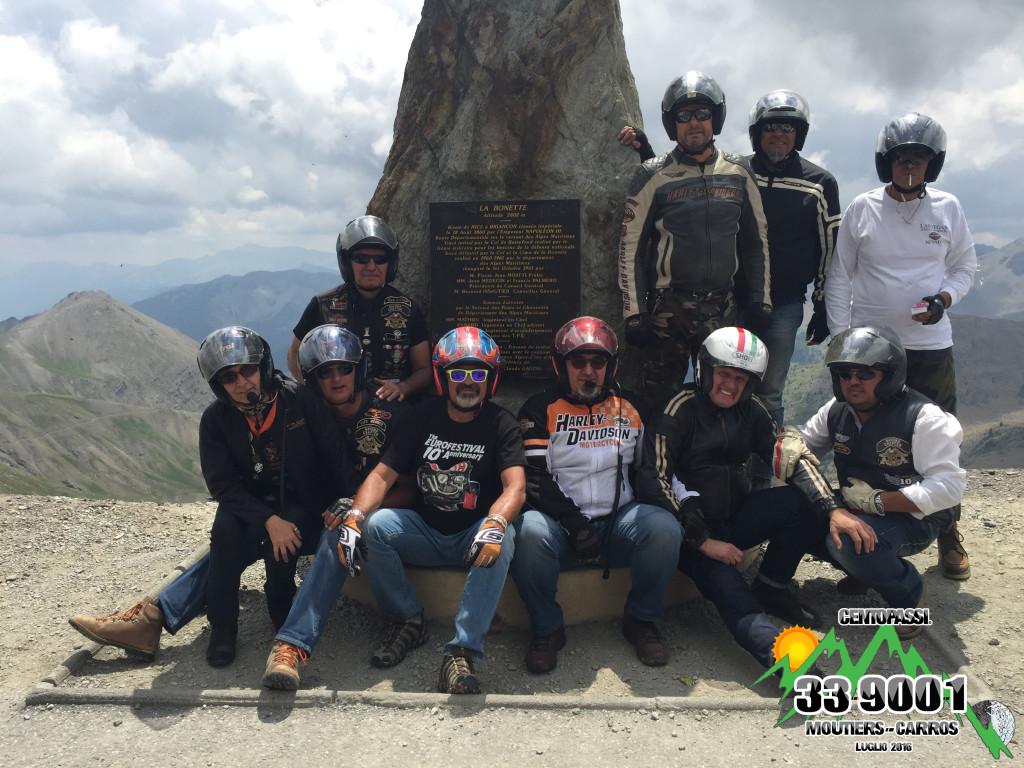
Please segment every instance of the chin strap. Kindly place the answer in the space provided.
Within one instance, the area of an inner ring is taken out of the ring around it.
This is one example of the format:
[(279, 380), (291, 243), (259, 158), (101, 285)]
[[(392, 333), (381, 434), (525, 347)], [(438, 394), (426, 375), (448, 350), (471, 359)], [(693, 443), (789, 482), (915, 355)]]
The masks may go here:
[(904, 188), (892, 181), (891, 184), (894, 189), (904, 196), (911, 195), (922, 198), (926, 197), (926, 182), (923, 182), (911, 188)]

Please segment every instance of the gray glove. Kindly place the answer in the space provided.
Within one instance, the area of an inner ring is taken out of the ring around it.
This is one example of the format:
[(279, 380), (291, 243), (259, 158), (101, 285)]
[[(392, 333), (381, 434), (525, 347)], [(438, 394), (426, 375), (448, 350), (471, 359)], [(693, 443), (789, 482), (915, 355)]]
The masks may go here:
[(866, 513), (884, 516), (885, 510), (880, 498), (882, 491), (873, 488), (862, 480), (854, 478), (850, 480), (850, 485), (842, 488), (843, 497), (850, 509), (858, 509)]

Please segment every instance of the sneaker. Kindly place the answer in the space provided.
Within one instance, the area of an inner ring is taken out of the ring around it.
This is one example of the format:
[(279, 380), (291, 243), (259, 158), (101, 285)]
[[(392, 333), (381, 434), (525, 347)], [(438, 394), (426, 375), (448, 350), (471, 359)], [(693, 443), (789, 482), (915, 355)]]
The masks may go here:
[(452, 647), (450, 653), (444, 657), (440, 671), (439, 684), (439, 691), (443, 693), (460, 694), (478, 694), (482, 691), (478, 680), (475, 675), (471, 659), (472, 651), (461, 647)]
[(221, 667), (229, 665), (234, 661), (236, 656), (237, 624), (233, 624), (225, 627), (211, 627), (211, 634), (206, 653), (206, 658), (209, 665), (215, 667)]
[[(913, 625), (896, 625), (896, 634), (901, 641), (905, 641), (918, 637), (924, 630), (926, 625), (920, 624)], [(922, 608), (927, 606), (928, 600), (927, 584), (922, 584), (922, 592), (918, 602), (915, 608)]]
[(944, 577), (955, 580), (965, 580), (969, 578), (971, 571), (968, 556), (963, 546), (963, 536), (958, 532), (956, 520), (947, 531), (940, 532), (937, 540), (938, 544), (938, 560), (940, 569)]
[(371, 664), (375, 667), (384, 668), (394, 666), (401, 662), (405, 657), (408, 651), (423, 644), (429, 637), (425, 621), (419, 622), (397, 622), (393, 623), (384, 641), (374, 651), (371, 657)]
[(552, 633), (542, 636), (533, 636), (527, 650), (525, 661), (525, 665), (530, 672), (540, 674), (549, 672), (557, 666), (557, 652), (566, 646), (566, 638), (563, 624)]
[(859, 579), (850, 575), (848, 575), (838, 581), (836, 585), (837, 592), (844, 595), (855, 596), (866, 595), (869, 589), (868, 585)]
[(669, 656), (667, 647), (655, 623), (639, 620), (624, 612), (622, 630), (627, 640), (636, 646), (636, 655), (642, 663), (648, 666), (662, 666), (666, 664)]
[(153, 661), (157, 652), (164, 623), (164, 615), (160, 608), (148, 596), (123, 613), (96, 618), (79, 614), (69, 618), (70, 625), (87, 637), (96, 642), (121, 648), (131, 656), (147, 661)]
[(751, 588), (751, 592), (765, 611), (792, 625), (798, 625), (811, 629), (818, 629), (822, 627), (823, 623), (821, 618), (814, 610), (800, 602), (794, 594), (787, 588), (773, 586), (761, 580), (756, 580)]
[(283, 641), (275, 641), (270, 652), (262, 682), (263, 687), (280, 690), (294, 691), (298, 689), (300, 680), (298, 669), (299, 664), (306, 662), (308, 655), (303, 649)]

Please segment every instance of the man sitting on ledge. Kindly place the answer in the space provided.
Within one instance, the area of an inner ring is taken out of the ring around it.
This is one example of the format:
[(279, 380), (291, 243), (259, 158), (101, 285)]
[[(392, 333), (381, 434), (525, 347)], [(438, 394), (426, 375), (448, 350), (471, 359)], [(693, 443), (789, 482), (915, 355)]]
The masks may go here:
[[(466, 567), (468, 574), (456, 617), (454, 638), (445, 645), (438, 686), (441, 693), (474, 694), (481, 690), (473, 665), (483, 659), (483, 643), (498, 604), (514, 549), (515, 531), (510, 527), (525, 501), (525, 460), (518, 425), (511, 414), (488, 399), (496, 390), (500, 369), (500, 350), (488, 334), (475, 327), (459, 327), (444, 335), (433, 350), (434, 381), (441, 397), (416, 404), (400, 425), (380, 462), (362, 484), (344, 521), (339, 549), (344, 561), (352, 564), (364, 551), (360, 526), (365, 519), (365, 545), (371, 587), (381, 611), (394, 621), (390, 631), (370, 659), (374, 667), (389, 667), (402, 662), (407, 652), (427, 640), (427, 626), (413, 587), (405, 573), (405, 565)], [(386, 494), (403, 475), (414, 479), (417, 494), (411, 508), (379, 508)]]
[(679, 523), (665, 509), (636, 502), (628, 477), (629, 469), (640, 460), (643, 436), (642, 418), (632, 400), (620, 394), (616, 380), (618, 342), (612, 328), (597, 318), (585, 316), (570, 321), (556, 332), (551, 355), (558, 385), (528, 399), (519, 414), (527, 458), (527, 496), (530, 508), (516, 522), (518, 548), (510, 570), (530, 616), (533, 637), (526, 654), (526, 666), (532, 673), (547, 673), (557, 665), (557, 653), (566, 643), (562, 609), (555, 599), (561, 567), (586, 564), (630, 567), (632, 583), (624, 611), (622, 630), (644, 665), (666, 665), (669, 653), (655, 623), (662, 618), (664, 593), (674, 571), (682, 533)]

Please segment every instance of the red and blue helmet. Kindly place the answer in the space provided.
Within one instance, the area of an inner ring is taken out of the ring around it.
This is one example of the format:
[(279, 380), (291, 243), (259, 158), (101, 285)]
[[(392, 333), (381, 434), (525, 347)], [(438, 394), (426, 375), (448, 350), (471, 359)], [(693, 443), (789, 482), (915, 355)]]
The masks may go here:
[(496, 390), (500, 373), (501, 360), (498, 346), (487, 332), (475, 327), (463, 326), (447, 332), (437, 343), (434, 349), (432, 361), (435, 384), (439, 394), (443, 397), (447, 396), (447, 388), (444, 381), (445, 371), (450, 367), (467, 363), (478, 363), (489, 371), (490, 385), (487, 389), (486, 396), (492, 396)]

